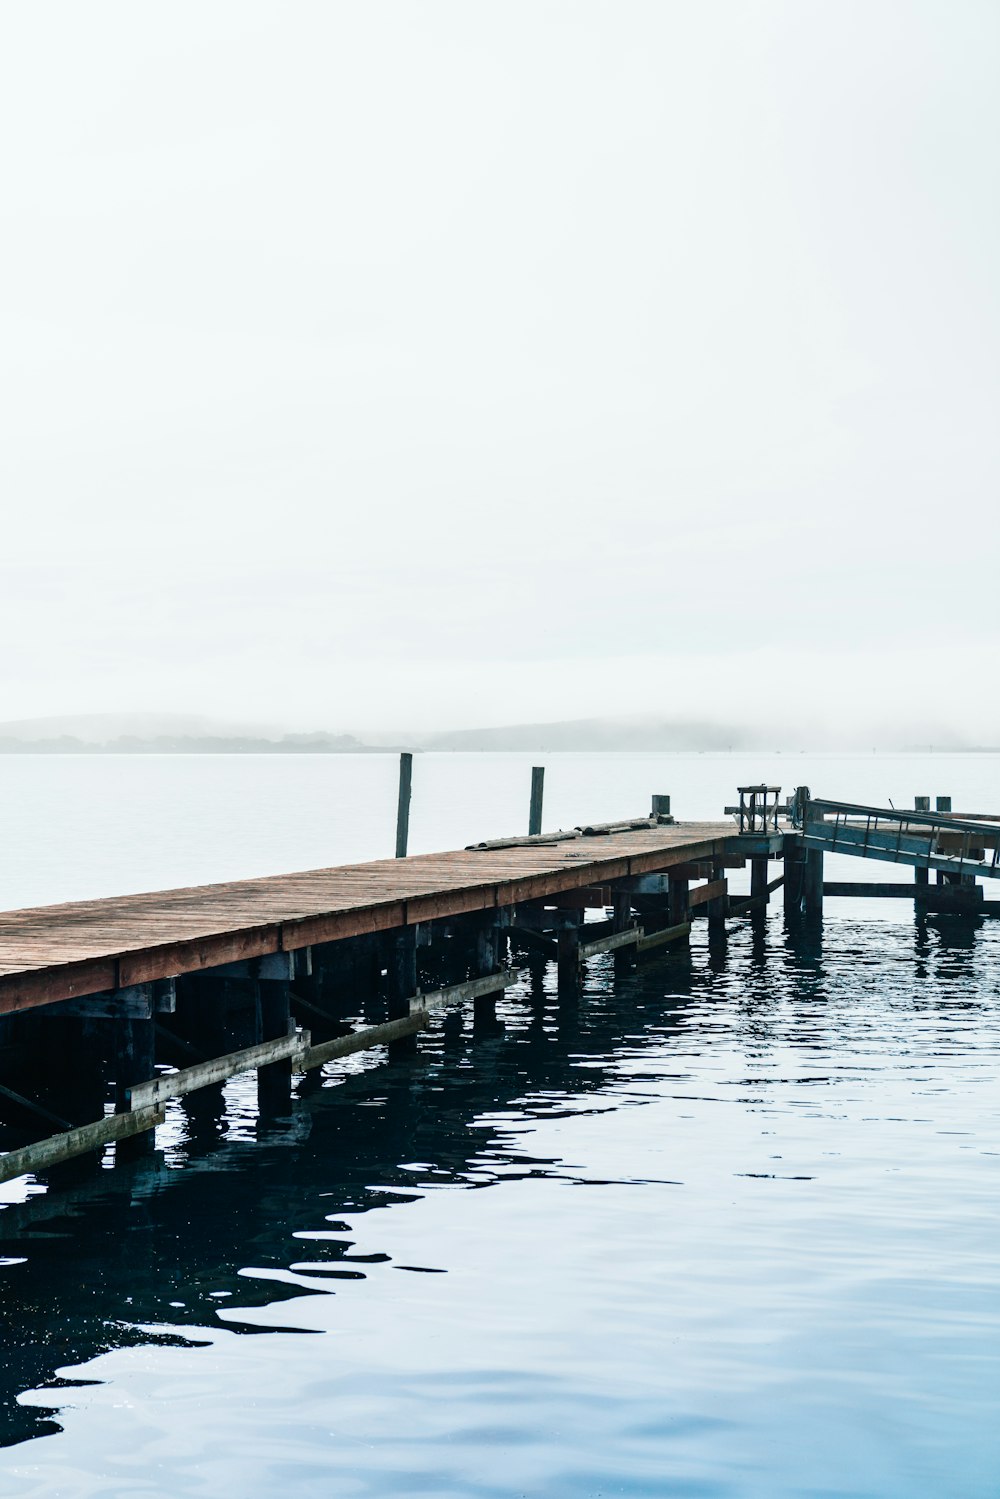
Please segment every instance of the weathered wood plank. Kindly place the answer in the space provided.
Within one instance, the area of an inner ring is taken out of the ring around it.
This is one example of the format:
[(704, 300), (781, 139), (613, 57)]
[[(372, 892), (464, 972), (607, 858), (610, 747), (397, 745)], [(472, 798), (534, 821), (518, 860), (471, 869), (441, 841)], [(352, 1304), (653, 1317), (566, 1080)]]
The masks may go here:
[(725, 896), (728, 888), (727, 879), (721, 878), (696, 887), (690, 890), (688, 900), (689, 907), (694, 908), (700, 905)]
[(297, 1065), (301, 1053), (308, 1049), (311, 1039), (309, 1031), (284, 1036), (211, 1059), (172, 1073), (162, 1073), (146, 1082), (131, 1087), (127, 1092), (132, 1110), (154, 1106), (170, 1098), (180, 1097), (270, 1063), (289, 1058)]
[(0, 1182), (8, 1181), (29, 1173), (36, 1174), (75, 1157), (103, 1147), (107, 1143), (126, 1139), (162, 1124), (165, 1116), (162, 1106), (153, 1106), (138, 1110), (108, 1115), (104, 1119), (57, 1134), (0, 1156)]
[(398, 1041), (428, 1027), (430, 1023), (430, 1016), (427, 1010), (423, 1009), (389, 1022), (360, 1030), (345, 1036), (307, 1048), (294, 1061), (293, 1065), (302, 1070), (310, 1070), (328, 1061), (364, 1050)]
[(151, 948), (141, 952), (123, 954), (119, 961), (119, 987), (124, 987), (146, 983), (156, 979), (196, 972), (249, 958), (265, 956), (280, 949), (280, 928), (275, 926), (246, 931), (235, 931), (196, 941)]
[(435, 919), (553, 897), (569, 905), (573, 891), (607, 886), (611, 880), (663, 871), (687, 861), (708, 857), (724, 858), (732, 836), (727, 824), (658, 825), (643, 821), (637, 828), (560, 841), (530, 840), (531, 846), (459, 851), (235, 882), (0, 914), (0, 1014), (241, 963), (346, 938), (375, 934)]
[(624, 931), (614, 933), (589, 943), (580, 943), (580, 959), (585, 960), (605, 952), (636, 944), (642, 937), (642, 928), (635, 927)]
[(112, 957), (83, 963), (43, 965), (46, 959), (40, 954), (38, 958), (39, 970), (29, 973), (0, 976), (0, 1014), (9, 1013), (118, 987), (118, 965)]
[(652, 934), (640, 936), (636, 944), (637, 952), (643, 953), (679, 940), (689, 936), (691, 929), (690, 922), (685, 922), (661, 930)]
[(410, 1013), (465, 1003), (488, 994), (495, 994), (518, 983), (524, 975), (519, 971), (502, 971), (458, 983), (438, 989), (424, 992), (418, 991), (409, 1001)]

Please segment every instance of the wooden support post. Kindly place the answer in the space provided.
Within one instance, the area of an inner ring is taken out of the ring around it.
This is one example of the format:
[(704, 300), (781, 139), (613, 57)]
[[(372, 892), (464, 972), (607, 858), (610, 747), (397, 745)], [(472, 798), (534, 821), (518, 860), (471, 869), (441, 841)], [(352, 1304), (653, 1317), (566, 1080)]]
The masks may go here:
[(545, 772), (544, 767), (533, 767), (531, 775), (531, 785), (528, 832), (529, 836), (540, 835), (542, 830), (542, 821), (544, 778)]
[(668, 895), (668, 925), (676, 928), (689, 922), (689, 879), (671, 874), (669, 878)]
[[(724, 893), (707, 902), (707, 913), (710, 938), (725, 935), (725, 923), (728, 910), (728, 894)], [(725, 865), (714, 863), (712, 877), (713, 881), (725, 879)]]
[(558, 980), (558, 990), (561, 997), (571, 998), (578, 995), (581, 985), (580, 930), (579, 926), (567, 926), (558, 931), (557, 942), (558, 954), (557, 958)]
[(805, 850), (798, 835), (785, 834), (783, 842), (784, 877), (783, 893), (785, 919), (791, 922), (796, 922), (801, 919)]
[(807, 848), (805, 852), (802, 886), (802, 902), (804, 915), (811, 922), (821, 921), (823, 912), (823, 849)]
[[(929, 883), (929, 869), (916, 866), (914, 870), (914, 884), (919, 887), (927, 887)], [(916, 811), (930, 811), (930, 796), (914, 796), (914, 807)]]
[(395, 857), (405, 859), (407, 852), (412, 776), (412, 754), (408, 752), (401, 752), (400, 757)]
[[(290, 1004), (290, 981), (281, 979), (260, 979), (258, 983), (260, 999), (261, 1029), (261, 1042), (280, 1039), (294, 1030)], [(282, 1059), (261, 1067), (258, 1073), (258, 1106), (263, 1113), (280, 1113), (287, 1109), (291, 1094), (292, 1063), (290, 1059)]]
[(751, 887), (750, 892), (751, 898), (762, 897), (766, 905), (768, 894), (768, 877), (769, 869), (768, 858), (764, 856), (756, 856), (751, 859)]
[[(415, 926), (406, 926), (390, 937), (387, 970), (388, 1020), (393, 1021), (410, 1015), (409, 1000), (417, 991), (416, 939), (417, 933)], [(413, 1054), (416, 1050), (416, 1034), (410, 1034), (390, 1044), (390, 1058), (394, 1059)]]
[(627, 931), (631, 924), (631, 897), (629, 893), (615, 890), (612, 895), (613, 910), (612, 923), (612, 932), (617, 933)]
[[(155, 1070), (155, 1028), (153, 1020), (149, 1019), (124, 1019), (115, 1021), (115, 1113), (124, 1113), (131, 1109), (130, 1088), (151, 1080)], [(154, 1136), (151, 1130), (144, 1130), (131, 1135), (122, 1137), (117, 1148), (123, 1157), (132, 1157), (151, 1152), (154, 1146)]]
[(476, 996), (473, 1001), (473, 1016), (474, 1030), (493, 1030), (497, 1027), (496, 1004), (497, 993), (503, 993), (503, 976), (500, 970), (500, 928), (495, 915), (488, 915), (479, 925), (477, 930), (475, 959), (476, 977), (487, 977), (496, 974), (498, 979), (498, 989)]
[(229, 1050), (226, 1019), (227, 1011), (226, 980), (193, 974), (178, 979), (178, 1005), (174, 1029), (203, 1055), (209, 1057), (220, 1055)]
[(671, 812), (671, 795), (657, 794), (652, 794), (651, 818), (661, 820), (672, 821)]
[(935, 800), (935, 811), (950, 814), (952, 811), (952, 800), (951, 796), (937, 796)]

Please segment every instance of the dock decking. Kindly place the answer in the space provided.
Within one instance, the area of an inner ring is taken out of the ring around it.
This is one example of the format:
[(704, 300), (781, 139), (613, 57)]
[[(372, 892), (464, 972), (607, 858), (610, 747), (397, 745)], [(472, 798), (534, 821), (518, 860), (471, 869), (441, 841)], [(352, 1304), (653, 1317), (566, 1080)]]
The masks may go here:
[(391, 859), (276, 876), (0, 913), (0, 1015), (18, 1011), (350, 937), (411, 927), (425, 921), (511, 906), (627, 877), (666, 870), (684, 862), (722, 858), (736, 833), (732, 821), (655, 825), (549, 842), (464, 850)]

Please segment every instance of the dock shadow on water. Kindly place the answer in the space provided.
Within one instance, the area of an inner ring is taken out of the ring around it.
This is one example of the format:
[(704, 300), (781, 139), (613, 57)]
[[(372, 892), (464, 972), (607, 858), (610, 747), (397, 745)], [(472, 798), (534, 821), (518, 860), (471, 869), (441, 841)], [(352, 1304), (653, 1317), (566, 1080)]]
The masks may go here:
[(341, 1065), (270, 1124), (256, 1118), (252, 1082), (176, 1103), (152, 1155), (68, 1181), (0, 1211), (4, 1338), (0, 1493), (21, 1496), (296, 1495), (995, 1495), (999, 1469), (1000, 1313), (997, 1296), (998, 942), (989, 929), (946, 917), (866, 925), (843, 919), (789, 934), (777, 915), (634, 966), (610, 954), (593, 962), (579, 1001), (559, 1004), (551, 967), (506, 993), (495, 1030), (435, 1028), (412, 1061)]

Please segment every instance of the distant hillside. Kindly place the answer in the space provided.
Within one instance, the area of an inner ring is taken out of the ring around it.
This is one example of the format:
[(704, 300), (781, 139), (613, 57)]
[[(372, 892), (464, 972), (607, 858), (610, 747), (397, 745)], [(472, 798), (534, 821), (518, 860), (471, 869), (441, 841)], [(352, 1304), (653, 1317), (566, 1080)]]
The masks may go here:
[(648, 719), (593, 719), (513, 725), (484, 729), (459, 730), (425, 736), (418, 741), (424, 748), (433, 750), (614, 751), (694, 751), (751, 748), (756, 747), (756, 738), (745, 730), (703, 721), (671, 721)]
[(97, 714), (14, 721), (0, 724), (0, 753), (130, 754), (339, 753), (369, 753), (375, 750), (353, 735), (322, 732), (289, 733), (259, 725), (234, 725), (191, 715), (137, 714)]
[(284, 735), (278, 740), (243, 736), (176, 736), (164, 735), (147, 738), (131, 735), (123, 735), (105, 742), (97, 743), (66, 735), (36, 740), (14, 738), (0, 734), (0, 753), (129, 754), (238, 754), (384, 753), (385, 749), (365, 745), (351, 735), (313, 734)]

